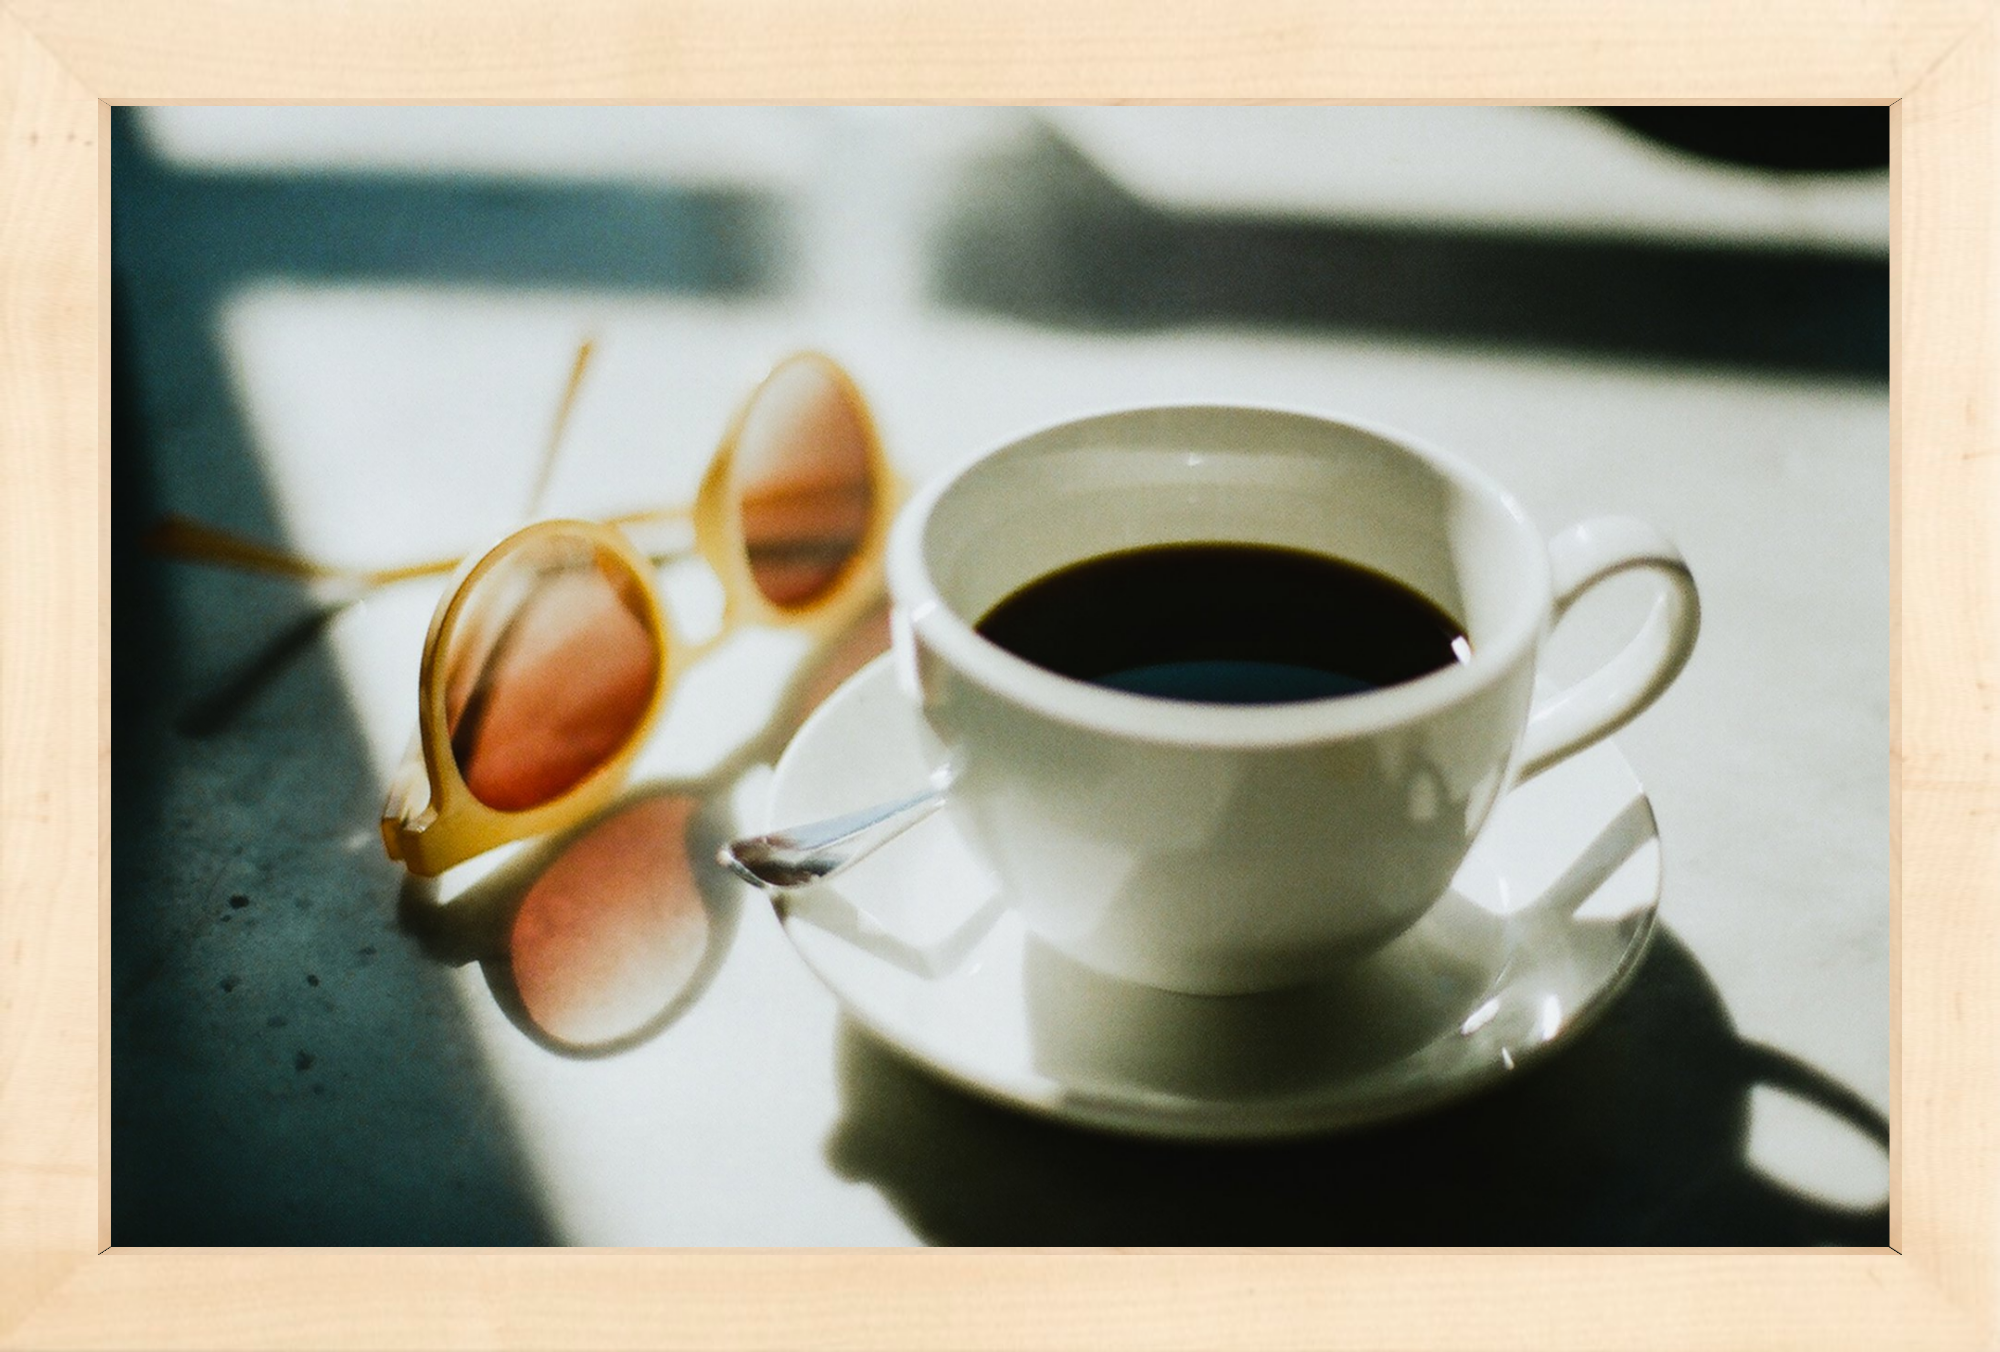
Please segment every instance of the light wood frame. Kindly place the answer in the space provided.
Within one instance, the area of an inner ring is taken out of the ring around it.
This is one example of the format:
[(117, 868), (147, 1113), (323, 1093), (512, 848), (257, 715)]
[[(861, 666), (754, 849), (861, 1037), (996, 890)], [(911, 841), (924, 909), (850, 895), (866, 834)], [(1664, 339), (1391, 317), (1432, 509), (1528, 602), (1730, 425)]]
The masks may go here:
[[(2000, 795), (1994, 525), (2000, 476), (2000, 234), (1996, 222), (1995, 0), (1599, 0), (1229, 0), (851, 0), (356, 0), (336, 5), (217, 0), (0, 0), (0, 843), (0, 1347), (1151, 1348), (1993, 1348), (2000, 1345)], [(1272, 101), (1893, 102), (1892, 818), (1894, 829), (1891, 1250), (1858, 1252), (1690, 1251), (806, 1252), (109, 1251), (108, 941), (110, 757), (108, 104), (156, 101)]]

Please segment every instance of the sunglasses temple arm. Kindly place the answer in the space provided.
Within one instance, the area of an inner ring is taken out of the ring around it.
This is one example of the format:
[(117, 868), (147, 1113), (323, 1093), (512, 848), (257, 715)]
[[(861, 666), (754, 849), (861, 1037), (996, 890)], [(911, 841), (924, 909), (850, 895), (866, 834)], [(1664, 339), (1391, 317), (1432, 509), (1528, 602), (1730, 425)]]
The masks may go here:
[[(168, 514), (141, 541), (149, 551), (165, 557), (264, 574), (313, 581), (339, 581), (371, 588), (411, 579), (449, 574), (462, 560), (459, 556), (423, 561), (382, 569), (362, 569), (334, 565), (186, 517)], [(609, 524), (621, 526), (690, 519), (691, 507), (669, 507), (624, 513), (609, 519)], [(654, 562), (660, 563), (686, 556), (690, 551), (681, 549), (653, 554)]]
[(564, 436), (585, 374), (594, 350), (594, 340), (586, 339), (579, 345), (543, 451), (543, 455), (527, 501), (525, 515), (530, 521), (541, 515), (542, 503), (564, 440)]
[(629, 512), (605, 518), (605, 524), (619, 527), (666, 522), (686, 522), (693, 518), (693, 505), (680, 505)]
[(380, 570), (356, 569), (329, 564), (304, 555), (291, 552), (188, 518), (170, 515), (158, 523), (142, 540), (147, 549), (162, 556), (265, 574), (311, 581), (338, 581), (372, 587), (416, 577), (446, 574), (458, 565), (458, 558), (429, 561)]

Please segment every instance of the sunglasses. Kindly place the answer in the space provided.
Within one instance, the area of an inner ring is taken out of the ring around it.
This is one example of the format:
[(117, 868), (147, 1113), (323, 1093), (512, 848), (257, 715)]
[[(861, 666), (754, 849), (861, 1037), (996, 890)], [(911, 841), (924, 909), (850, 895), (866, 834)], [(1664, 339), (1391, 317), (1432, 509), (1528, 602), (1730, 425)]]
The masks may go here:
[(435, 958), (457, 965), (477, 962), (501, 1011), (535, 1041), (566, 1056), (599, 1056), (629, 1048), (657, 1033), (695, 1002), (729, 946), (737, 918), (738, 885), (716, 860), (716, 849), (734, 829), (729, 790), (751, 766), (773, 760), (806, 718), (833, 690), (889, 646), (887, 603), (879, 599), (850, 628), (806, 651), (769, 707), (769, 717), (697, 778), (629, 785), (600, 813), (538, 840), (456, 892), (445, 905), (412, 888), (401, 897), (401, 919)]
[(672, 626), (655, 584), (653, 565), (614, 524), (577, 520), (543, 520), (517, 531), (461, 568), (433, 615), (420, 661), (418, 735), (384, 802), (381, 825), (388, 855), (427, 877), (500, 845), (562, 829), (598, 811), (616, 794), (682, 673), (746, 624), (789, 627), (821, 642), (855, 623), (881, 596), (883, 542), (905, 489), (885, 459), (869, 408), (851, 377), (831, 357), (807, 351), (781, 361), (741, 406), (704, 473), (691, 514), (696, 550), (723, 586), (723, 620), (712, 637), (691, 643)]

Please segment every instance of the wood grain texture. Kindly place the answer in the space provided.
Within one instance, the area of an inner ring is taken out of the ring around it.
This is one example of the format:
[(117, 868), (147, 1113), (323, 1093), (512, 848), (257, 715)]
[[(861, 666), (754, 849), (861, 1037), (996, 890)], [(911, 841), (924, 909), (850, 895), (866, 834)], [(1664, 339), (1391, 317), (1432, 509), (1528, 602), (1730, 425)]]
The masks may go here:
[(953, 1348), (1262, 1349), (1317, 1348), (1670, 1349), (1979, 1347), (1976, 1328), (1906, 1262), (1893, 1256), (1676, 1255), (1347, 1253), (1048, 1253), (1005, 1251), (633, 1255), (583, 1252), (464, 1255), (348, 1252), (121, 1255), (116, 1251), (81, 1270), (17, 1332), (17, 1345), (32, 1347), (500, 1347), (852, 1349), (856, 1352)]
[[(2000, 242), (1993, 227), (1995, 6), (1988, 0), (1912, 3), (1640, 3), (1255, 0), (1230, 5), (757, 1), (693, 4), (366, 0), (314, 7), (231, 1), (0, 0), (0, 776), (0, 1347), (1289, 1348), (1991, 1348), (2000, 1345), (2000, 1176), (1993, 1143), (2000, 1128), (2000, 902), (1995, 549)], [(530, 99), (791, 100), (1900, 98), (1896, 338), (1899, 842), (1898, 1254), (979, 1253), (99, 1253), (99, 885), (103, 760), (101, 348), (98, 99)]]
[(886, 100), (1326, 99), (1881, 98), (1906, 92), (1987, 6), (1980, 0), (1911, 0), (1902, 4), (1703, 0), (1669, 6), (1587, 0), (1546, 0), (1498, 6), (1466, 0), (1263, 0), (1241, 5), (1181, 0), (852, 0), (838, 5), (799, 0), (578, 0), (560, 5), (514, 0), (483, 4), (358, 0), (338, 5), (276, 5), (248, 0), (182, 0), (170, 6), (121, 0), (11, 0), (14, 10), (99, 96), (114, 99), (439, 99)]
[(17, 22), (0, 13), (0, 425), (0, 1332), (98, 1248), (99, 1137), (98, 878), (100, 802), (100, 705), (84, 691), (100, 686), (97, 373), (98, 220), (97, 103)]
[(1907, 1254), (1993, 1337), (2000, 1320), (1996, 1306), (1994, 1234), (2000, 1219), (2000, 1153), (1993, 1148), (2000, 1104), (1989, 1032), (2000, 1013), (2000, 908), (1996, 908), (2000, 828), (2000, 655), (1994, 648), (1998, 566), (1991, 533), (2000, 511), (2000, 436), (1995, 427), (1994, 377), (2000, 370), (2000, 235), (1996, 235), (1992, 191), (2000, 161), (1994, 94), (1996, 16), (1990, 11), (1911, 92), (1899, 113), (1903, 139), (1897, 377), (1900, 381), (1900, 445), (1901, 983), (1900, 1236)]

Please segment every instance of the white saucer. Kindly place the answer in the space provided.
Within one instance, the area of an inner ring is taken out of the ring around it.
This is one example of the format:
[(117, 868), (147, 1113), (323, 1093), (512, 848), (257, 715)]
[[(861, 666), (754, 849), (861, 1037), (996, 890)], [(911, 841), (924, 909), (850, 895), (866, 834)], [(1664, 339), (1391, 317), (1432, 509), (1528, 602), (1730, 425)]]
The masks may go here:
[[(803, 958), (857, 1021), (881, 1040), (964, 1088), (1035, 1113), (1101, 1128), (1174, 1138), (1266, 1138), (1348, 1127), (1414, 1112), (1495, 1082), (1556, 1047), (1603, 1009), (1635, 970), (1651, 936), (1661, 883), (1661, 854), (1653, 813), (1627, 761), (1606, 741), (1518, 789), (1499, 805), (1448, 894), (1420, 923), (1379, 953), (1314, 986), (1246, 997), (1196, 997), (1141, 987), (1095, 974), (1031, 939), (944, 814), (935, 815), (838, 879), (781, 899), (784, 928)], [(765, 829), (823, 818), (912, 792), (929, 773), (909, 708), (884, 657), (852, 677), (804, 725), (776, 767)]]

